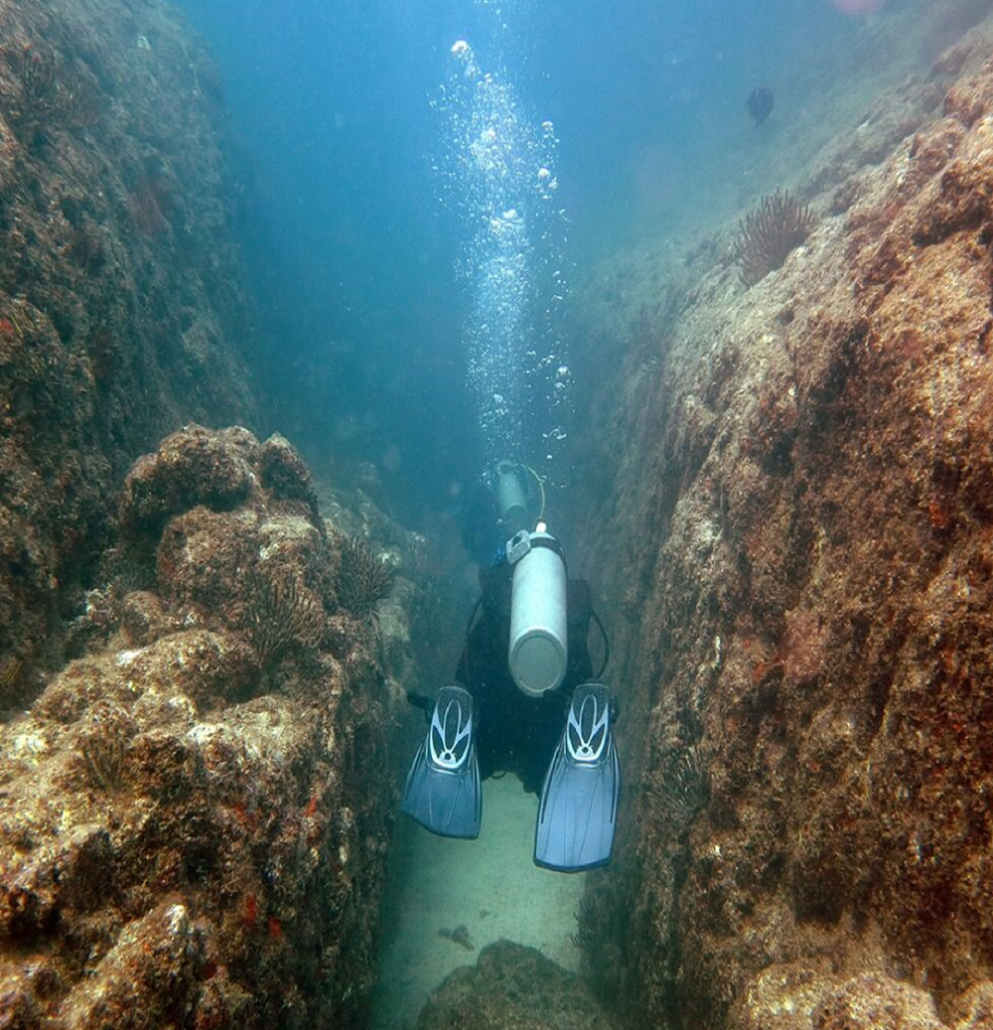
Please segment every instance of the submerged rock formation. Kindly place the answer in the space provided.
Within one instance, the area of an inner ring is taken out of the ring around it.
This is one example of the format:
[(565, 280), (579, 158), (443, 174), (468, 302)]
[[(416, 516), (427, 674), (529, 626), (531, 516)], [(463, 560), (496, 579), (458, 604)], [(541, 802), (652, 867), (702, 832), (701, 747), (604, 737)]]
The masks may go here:
[(379, 640), (410, 629), (378, 626), (339, 605), (341, 536), (318, 516), (315, 493), (305, 466), (282, 437), (260, 443), (243, 428), (212, 432), (194, 426), (172, 436), (130, 470), (120, 503), (121, 534), (105, 557), (106, 583), (89, 595), (86, 627), (76, 626), (87, 652), (54, 677), (28, 713), (0, 728), (0, 1025), (14, 1027), (250, 1028), (360, 1026), (375, 968), (374, 938), (396, 782), (389, 752), (395, 711), (404, 696), (378, 662)]
[(522, 1030), (616, 1030), (617, 1025), (610, 1013), (598, 1004), (581, 978), (562, 969), (536, 950), (502, 939), (481, 950), (476, 965), (457, 968), (432, 995), (419, 1016), (417, 1030), (454, 1030), (459, 1027), (471, 1027), (475, 1030), (506, 1030), (513, 1027)]
[(202, 46), (189, 36), (170, 7), (160, 1), (91, 0), (24, 0), (0, 5), (0, 525), (0, 712), (24, 706), (62, 659), (62, 619), (78, 606), (95, 557), (105, 544), (114, 493), (135, 456), (187, 421), (253, 424), (258, 415), (243, 358), (251, 349), (250, 317), (233, 227), (232, 187), (223, 161), (221, 86)]
[(0, 4), (0, 1024), (12, 1028), (223, 1028), (362, 1026), (373, 978), (379, 901), (400, 773), (392, 742), (404, 693), (438, 660), (417, 624), (445, 601), (425, 589), (423, 541), (393, 525), (368, 499), (318, 493), (299, 454), (278, 434), (261, 443), (245, 428), (212, 431), (190, 423), (256, 425), (259, 411), (247, 364), (259, 354), (236, 241), (236, 190), (224, 162), (222, 89), (205, 52), (164, 0), (27, 0)]
[(874, 116), (811, 164), (800, 189), (822, 220), (803, 248), (746, 293), (736, 281), (727, 231), (672, 268), (667, 293), (629, 281), (631, 346), (621, 363), (616, 362), (617, 309), (589, 306), (586, 366), (592, 424), (577, 448), (581, 559), (613, 603), (617, 686), (624, 714), (618, 726), (628, 785), (614, 867), (591, 878), (581, 926), (599, 994), (627, 1007), (635, 1025), (713, 1030), (993, 1027), (993, 650), (993, 162), (993, 26), (988, 19), (943, 55), (931, 73), (874, 102)]

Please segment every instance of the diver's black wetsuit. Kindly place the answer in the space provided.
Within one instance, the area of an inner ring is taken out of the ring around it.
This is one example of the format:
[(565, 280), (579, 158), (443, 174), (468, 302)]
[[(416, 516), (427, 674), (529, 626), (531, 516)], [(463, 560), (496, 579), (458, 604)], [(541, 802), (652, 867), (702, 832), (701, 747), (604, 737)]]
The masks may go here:
[(481, 571), (482, 597), (478, 617), (472, 626), (454, 678), (472, 693), (476, 710), (476, 740), (481, 777), (485, 779), (500, 770), (517, 773), (527, 791), (538, 793), (555, 749), (560, 740), (573, 691), (577, 685), (592, 678), (593, 672), (587, 641), (591, 614), (590, 591), (586, 580), (569, 580), (567, 589), (568, 637), (567, 671), (561, 687), (538, 698), (526, 696), (515, 684), (508, 663), (512, 569), (506, 563)]

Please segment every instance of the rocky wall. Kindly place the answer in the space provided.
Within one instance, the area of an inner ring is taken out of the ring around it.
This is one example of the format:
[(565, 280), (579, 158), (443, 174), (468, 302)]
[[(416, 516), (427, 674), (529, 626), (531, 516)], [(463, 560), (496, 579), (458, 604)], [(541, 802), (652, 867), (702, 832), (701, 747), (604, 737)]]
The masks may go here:
[[(120, 497), (119, 532), (102, 558), (101, 586), (88, 594), (86, 615), (73, 628), (82, 655), (53, 677), (29, 711), (0, 727), (0, 1023), (2, 1027), (230, 1030), (363, 1026), (375, 971), (378, 912), (398, 787), (392, 743), (405, 688), (417, 688), (409, 667), (412, 628), (403, 611), (415, 609), (420, 590), (404, 575), (420, 542), (413, 537), (384, 556), (371, 547), (350, 562), (341, 528), (321, 518), (310, 475), (295, 451), (278, 435), (261, 444), (243, 428), (213, 432), (191, 425), (133, 466)], [(386, 590), (405, 599), (376, 616), (374, 605)], [(385, 560), (395, 572), (384, 580), (370, 574)]]
[(706, 1030), (846, 1030), (993, 1026), (993, 661), (993, 24), (972, 29), (925, 73), (874, 101), (869, 114), (805, 169), (798, 186), (818, 218), (813, 234), (780, 268), (746, 289), (734, 261), (733, 225), (682, 255), (605, 266), (587, 289), (579, 378), (590, 382), (590, 427), (575, 447), (580, 562), (602, 586), (612, 612), (626, 785), (616, 857), (611, 870), (591, 875), (580, 924), (594, 984), (638, 1025)]
[(113, 496), (133, 459), (186, 421), (253, 424), (258, 416), (242, 356), (251, 349), (250, 312), (232, 228), (236, 192), (224, 165), (222, 85), (203, 48), (161, 0), (3, 0), (0, 4), (0, 712), (24, 706), (63, 657), (61, 619), (77, 611), (96, 556), (106, 541)]

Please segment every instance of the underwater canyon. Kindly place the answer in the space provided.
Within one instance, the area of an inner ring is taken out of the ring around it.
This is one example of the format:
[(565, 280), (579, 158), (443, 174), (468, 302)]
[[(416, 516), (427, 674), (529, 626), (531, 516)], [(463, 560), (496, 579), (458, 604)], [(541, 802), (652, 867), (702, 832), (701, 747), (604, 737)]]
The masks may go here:
[[(988, 1030), (993, 1022), (993, 15), (964, 1), (944, 20), (939, 4), (905, 3), (861, 26), (861, 54), (904, 48), (899, 74), (863, 95), (825, 90), (757, 155), (725, 154), (724, 175), (742, 181), (739, 214), (603, 250), (576, 271), (566, 321), (577, 423), (564, 442), (570, 559), (594, 583), (611, 639), (624, 784), (612, 864), (587, 874), (577, 915), (578, 974), (510, 940), (474, 951), (465, 926), (443, 931), (468, 962), (432, 993), (418, 1028), (658, 1027), (674, 1030)], [(415, 727), (406, 693), (432, 690), (445, 674), (450, 627), (465, 621), (462, 563), (397, 515), (376, 470), (342, 475), (281, 423), (267, 373), (286, 345), (261, 314), (240, 242), (245, 227), (221, 77), (203, 41), (160, 0), (0, 2), (0, 1025), (5, 1028), (367, 1028), (388, 920), (400, 791)]]

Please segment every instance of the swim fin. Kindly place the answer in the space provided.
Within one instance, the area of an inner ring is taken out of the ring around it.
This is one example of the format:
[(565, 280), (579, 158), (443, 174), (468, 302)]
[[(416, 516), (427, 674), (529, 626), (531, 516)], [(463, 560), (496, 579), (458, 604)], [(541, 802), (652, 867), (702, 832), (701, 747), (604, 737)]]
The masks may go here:
[(482, 810), (482, 796), (473, 724), (473, 699), (467, 690), (458, 686), (445, 686), (440, 690), (432, 713), (427, 737), (415, 756), (406, 780), (401, 809), (430, 831), (441, 836), (473, 839), (479, 836)]
[(609, 689), (602, 683), (591, 681), (579, 685), (574, 692), (565, 729), (545, 778), (538, 810), (534, 854), (534, 864), (558, 871), (576, 872), (606, 864), (610, 858), (615, 829), (621, 780), (619, 762), (611, 727), (611, 702)]

